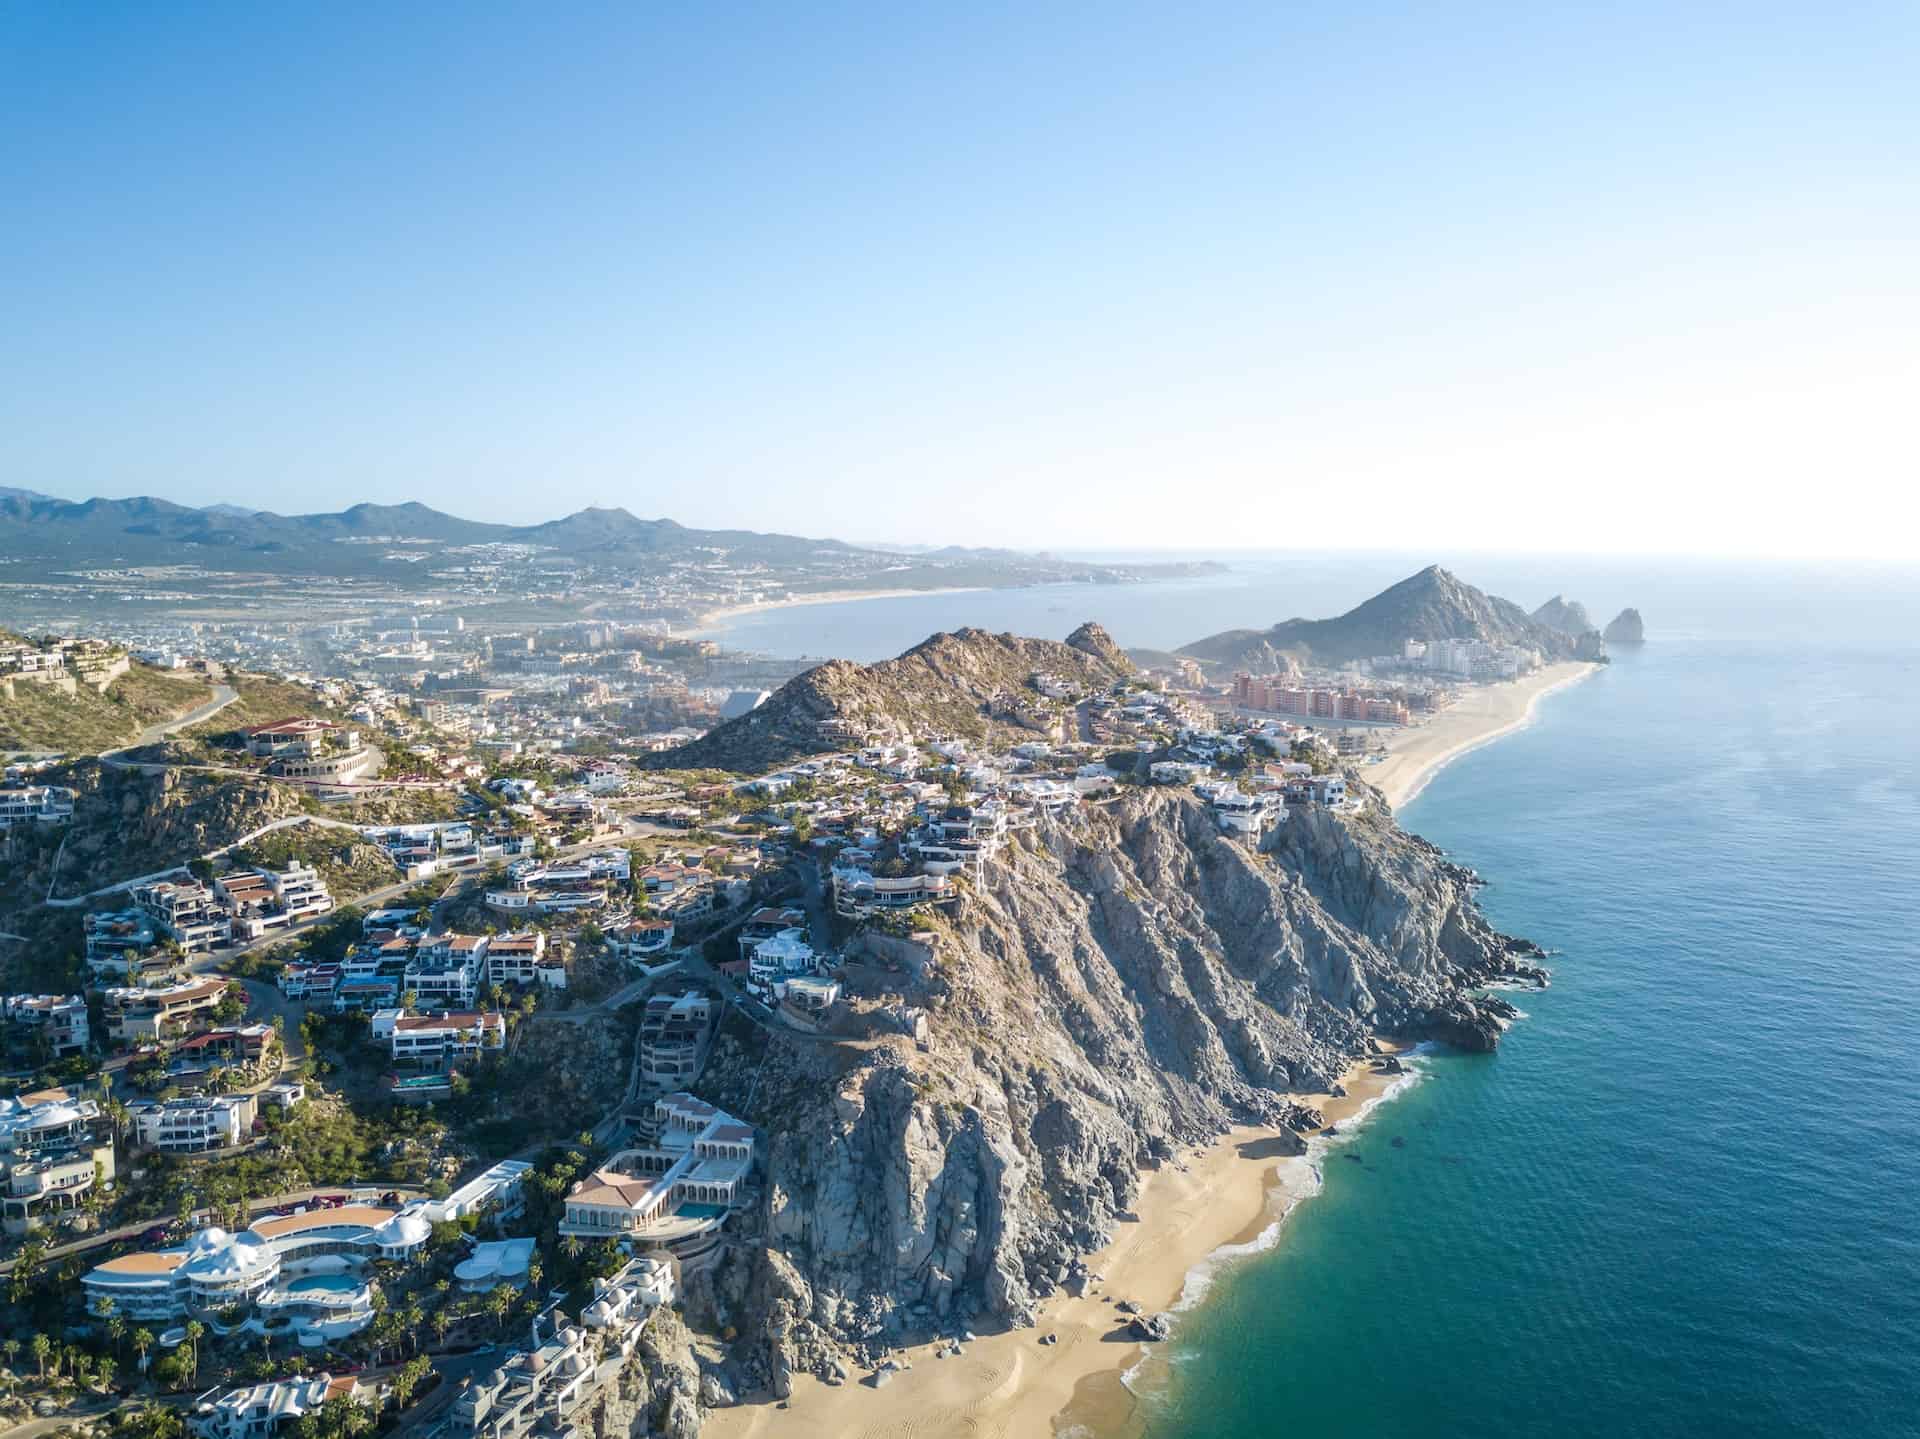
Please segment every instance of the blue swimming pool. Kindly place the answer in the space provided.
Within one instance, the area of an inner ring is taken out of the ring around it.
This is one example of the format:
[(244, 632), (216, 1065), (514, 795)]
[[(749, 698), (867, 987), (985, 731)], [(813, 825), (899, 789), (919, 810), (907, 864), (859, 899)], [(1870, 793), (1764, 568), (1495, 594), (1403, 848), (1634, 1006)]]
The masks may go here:
[(353, 1276), (345, 1274), (319, 1274), (299, 1277), (290, 1281), (286, 1286), (287, 1292), (294, 1294), (325, 1292), (344, 1294), (352, 1293), (361, 1287), (361, 1282)]

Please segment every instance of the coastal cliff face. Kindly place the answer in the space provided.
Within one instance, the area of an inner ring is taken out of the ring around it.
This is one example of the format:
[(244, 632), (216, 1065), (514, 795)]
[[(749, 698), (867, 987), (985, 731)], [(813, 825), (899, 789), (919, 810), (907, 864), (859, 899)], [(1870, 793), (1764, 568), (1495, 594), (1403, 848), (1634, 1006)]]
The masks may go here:
[(1644, 623), (1637, 609), (1630, 607), (1621, 611), (1607, 626), (1604, 632), (1604, 638), (1608, 644), (1630, 646), (1643, 644), (1645, 640)]
[(1492, 1048), (1510, 1007), (1469, 991), (1495, 977), (1540, 978), (1533, 947), (1494, 932), (1473, 902), (1473, 878), (1383, 815), (1297, 810), (1257, 851), (1223, 836), (1192, 794), (1152, 789), (1027, 834), (971, 888), (960, 914), (943, 924), (914, 1001), (930, 1019), (923, 1045), (898, 1035), (854, 1045), (729, 1036), (709, 1073), (720, 1101), (743, 1104), (771, 1136), (761, 1245), (695, 1301), (746, 1332), (736, 1378), (783, 1393), (794, 1369), (830, 1373), (843, 1356), (868, 1359), (903, 1337), (967, 1325), (1026, 1324), (1038, 1300), (1073, 1280), (1082, 1256), (1106, 1243), (1137, 1195), (1139, 1169), (1241, 1121), (1305, 1128), (1316, 1118), (1290, 1095), (1328, 1089), (1378, 1033)]

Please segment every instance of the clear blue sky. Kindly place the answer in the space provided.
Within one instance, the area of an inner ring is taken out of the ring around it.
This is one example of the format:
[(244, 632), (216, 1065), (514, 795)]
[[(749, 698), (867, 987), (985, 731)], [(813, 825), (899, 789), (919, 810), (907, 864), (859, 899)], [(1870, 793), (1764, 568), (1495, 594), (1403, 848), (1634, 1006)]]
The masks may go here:
[(140, 3), (17, 0), (0, 10), (0, 437), (0, 482), (67, 496), (146, 494), (295, 511), (409, 497), (479, 518), (538, 519), (596, 502), (695, 524), (1038, 546), (1445, 544), (1913, 555), (1920, 348), (1920, 7), (1908, 4), (840, 6)]

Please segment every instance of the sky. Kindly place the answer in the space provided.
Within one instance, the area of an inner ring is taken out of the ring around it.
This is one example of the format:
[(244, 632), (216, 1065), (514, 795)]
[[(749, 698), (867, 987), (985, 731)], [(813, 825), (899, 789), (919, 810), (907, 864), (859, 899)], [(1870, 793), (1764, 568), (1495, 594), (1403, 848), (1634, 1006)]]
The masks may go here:
[(1903, 4), (1297, 4), (797, 5), (209, 3), (12, 0), (0, 28), (0, 482), (70, 498), (142, 494), (298, 512), (413, 499), (474, 518), (531, 522), (595, 503), (683, 522), (884, 541), (1054, 547), (1456, 547), (1919, 559), (1920, 7)]

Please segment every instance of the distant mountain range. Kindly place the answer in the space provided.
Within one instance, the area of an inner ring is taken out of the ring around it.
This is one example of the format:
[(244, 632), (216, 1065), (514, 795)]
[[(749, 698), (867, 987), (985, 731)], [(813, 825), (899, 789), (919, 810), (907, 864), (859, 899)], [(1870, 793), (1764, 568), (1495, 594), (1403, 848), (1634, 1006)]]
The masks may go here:
[(731, 565), (793, 571), (827, 561), (827, 576), (784, 575), (790, 581), (884, 583), (910, 589), (952, 583), (955, 569), (968, 571), (959, 583), (1016, 584), (1076, 579), (1107, 582), (1218, 570), (1212, 562), (1114, 566), (1065, 561), (1043, 554), (947, 545), (911, 553), (786, 534), (688, 528), (670, 519), (642, 519), (621, 508), (590, 508), (534, 525), (508, 525), (462, 519), (417, 502), (355, 505), (341, 511), (290, 515), (226, 504), (190, 507), (153, 497), (67, 501), (17, 487), (0, 487), (0, 559), (32, 560), (54, 571), (197, 563), (209, 569), (339, 576), (419, 574), (418, 560), (439, 548), (494, 543), (531, 545), (584, 564), (654, 570), (677, 560), (725, 558)]
[(1576, 638), (1541, 621), (1513, 602), (1484, 593), (1439, 566), (1430, 566), (1338, 617), (1320, 620), (1288, 619), (1265, 630), (1233, 629), (1185, 645), (1178, 653), (1206, 664), (1258, 669), (1272, 668), (1283, 655), (1324, 664), (1337, 664), (1373, 656), (1399, 653), (1406, 639), (1475, 638), (1533, 648), (1552, 658), (1573, 658)]
[[(724, 548), (734, 559), (788, 565), (828, 552), (851, 556), (865, 553), (841, 542), (777, 534), (689, 529), (668, 519), (643, 520), (622, 509), (589, 509), (540, 524), (517, 526), (465, 520), (413, 501), (395, 505), (359, 504), (338, 512), (291, 515), (227, 505), (189, 507), (152, 497), (66, 501), (15, 488), (0, 489), (0, 555), (41, 558), (56, 566), (200, 562), (219, 567), (334, 570), (363, 569), (384, 559), (379, 541), (456, 546), (494, 542), (536, 545), (586, 559), (662, 559)], [(343, 541), (367, 541), (374, 553), (353, 554), (360, 547)]]

